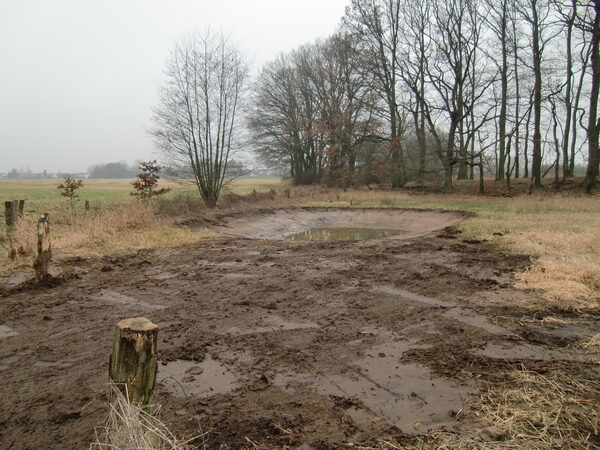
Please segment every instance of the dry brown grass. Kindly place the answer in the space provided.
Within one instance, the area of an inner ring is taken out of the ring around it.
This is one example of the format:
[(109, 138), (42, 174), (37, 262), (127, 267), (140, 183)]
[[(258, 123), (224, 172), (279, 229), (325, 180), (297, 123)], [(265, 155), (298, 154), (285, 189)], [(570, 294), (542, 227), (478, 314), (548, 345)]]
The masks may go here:
[(599, 448), (600, 412), (597, 406), (600, 399), (600, 384), (598, 380), (588, 379), (583, 382), (560, 370), (545, 375), (525, 370), (515, 370), (504, 373), (504, 382), (487, 382), (484, 386), (484, 393), (467, 397), (468, 409), (459, 413), (458, 420), (466, 425), (461, 432), (435, 431), (409, 440), (383, 439), (375, 443), (353, 444), (352, 448), (371, 449), (402, 449), (406, 448), (427, 449), (582, 449)]
[[(173, 219), (156, 213), (156, 207), (132, 200), (100, 209), (74, 215), (64, 210), (56, 210), (50, 213), (51, 233), (51, 241), (54, 261), (60, 263), (61, 260), (72, 257), (86, 257), (117, 256), (135, 252), (142, 249), (167, 248), (193, 243), (211, 237), (207, 234), (196, 233), (184, 228), (176, 226)], [(19, 254), (15, 260), (8, 259), (8, 240), (5, 234), (1, 236), (0, 273), (4, 274), (30, 267), (35, 256), (37, 215), (24, 216), (18, 223), (14, 241)]]
[[(476, 217), (464, 223), (463, 230), (480, 238), (489, 239), (503, 249), (532, 256), (533, 264), (526, 270), (516, 274), (516, 287), (540, 289), (542, 297), (549, 301), (561, 303), (563, 307), (580, 308), (597, 307), (600, 296), (600, 211), (597, 198), (577, 196), (532, 197), (528, 196), (513, 199), (501, 209), (494, 209), (479, 211)], [(501, 232), (501, 236), (493, 235)]]
[(129, 403), (125, 395), (116, 387), (112, 386), (112, 396), (114, 400), (111, 404), (106, 426), (100, 430), (96, 430), (96, 441), (90, 445), (90, 449), (137, 450), (185, 450), (195, 448), (189, 444), (201, 436), (196, 436), (186, 440), (177, 439), (158, 418), (158, 406), (142, 408), (136, 405)]

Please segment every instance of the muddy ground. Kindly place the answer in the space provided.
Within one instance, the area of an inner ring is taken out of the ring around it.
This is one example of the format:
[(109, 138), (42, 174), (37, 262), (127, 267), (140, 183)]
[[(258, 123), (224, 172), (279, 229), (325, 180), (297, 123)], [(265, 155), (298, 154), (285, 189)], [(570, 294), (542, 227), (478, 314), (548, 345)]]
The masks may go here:
[[(55, 287), (16, 287), (6, 278), (0, 304), (0, 448), (87, 448), (107, 414), (107, 374), (113, 327), (121, 318), (144, 316), (159, 324), (159, 370), (156, 400), (162, 405), (161, 418), (180, 436), (206, 433), (194, 443), (212, 448), (241, 448), (256, 443), (271, 448), (337, 448), (389, 436), (399, 441), (436, 428), (470, 434), (483, 440), (498, 438), (476, 422), (459, 420), (467, 397), (481, 389), (480, 380), (489, 380), (507, 368), (525, 365), (533, 371), (561, 365), (594, 372), (586, 354), (570, 347), (583, 337), (598, 333), (598, 315), (576, 316), (567, 311), (549, 310), (533, 293), (512, 289), (513, 274), (531, 262), (528, 257), (501, 254), (482, 242), (462, 238), (447, 222), (461, 219), (448, 214), (418, 236), (407, 232), (402, 238), (353, 242), (300, 242), (224, 237), (196, 245), (165, 251), (147, 251), (131, 257), (96, 260), (73, 260), (61, 267), (66, 281)], [(548, 315), (569, 320), (548, 322), (543, 320)], [(233, 220), (217, 225), (231, 229)]]

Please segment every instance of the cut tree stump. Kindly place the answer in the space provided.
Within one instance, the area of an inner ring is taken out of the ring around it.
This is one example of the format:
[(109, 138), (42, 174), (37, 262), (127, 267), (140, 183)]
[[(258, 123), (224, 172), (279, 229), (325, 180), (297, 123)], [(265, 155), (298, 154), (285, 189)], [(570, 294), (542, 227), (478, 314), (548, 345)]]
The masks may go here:
[(49, 226), (49, 214), (43, 212), (38, 220), (37, 227), (37, 255), (33, 265), (33, 267), (36, 273), (36, 280), (39, 282), (46, 280), (48, 277), (48, 270), (51, 259), (51, 248), (49, 235), (50, 231)]
[(140, 405), (147, 405), (150, 401), (154, 389), (158, 365), (157, 354), (157, 341), (158, 327), (149, 320), (142, 317), (121, 320), (117, 323), (114, 336), (113, 349), (109, 364), (109, 375), (112, 381), (127, 395), (130, 402)]

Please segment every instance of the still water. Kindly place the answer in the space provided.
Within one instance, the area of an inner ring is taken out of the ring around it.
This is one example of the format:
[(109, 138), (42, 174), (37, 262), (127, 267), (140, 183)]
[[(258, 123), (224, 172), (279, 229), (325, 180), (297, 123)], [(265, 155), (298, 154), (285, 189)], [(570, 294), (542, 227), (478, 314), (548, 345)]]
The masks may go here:
[(382, 229), (360, 228), (317, 228), (287, 236), (286, 235), (285, 240), (304, 241), (349, 241), (371, 239), (378, 239), (398, 235), (404, 233), (404, 231), (395, 229)]

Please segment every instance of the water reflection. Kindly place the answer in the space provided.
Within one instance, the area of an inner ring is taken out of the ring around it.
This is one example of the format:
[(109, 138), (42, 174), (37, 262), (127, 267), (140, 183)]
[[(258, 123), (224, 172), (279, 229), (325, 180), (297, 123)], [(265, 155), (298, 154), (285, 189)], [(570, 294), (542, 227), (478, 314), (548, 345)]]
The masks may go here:
[(285, 240), (302, 241), (350, 241), (370, 239), (378, 239), (398, 235), (404, 233), (404, 231), (395, 229), (382, 229), (360, 228), (319, 228), (293, 234), (285, 237)]

